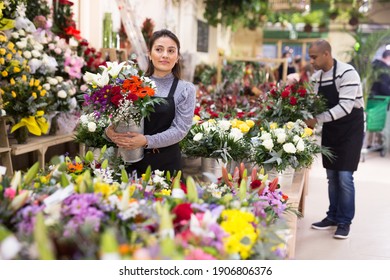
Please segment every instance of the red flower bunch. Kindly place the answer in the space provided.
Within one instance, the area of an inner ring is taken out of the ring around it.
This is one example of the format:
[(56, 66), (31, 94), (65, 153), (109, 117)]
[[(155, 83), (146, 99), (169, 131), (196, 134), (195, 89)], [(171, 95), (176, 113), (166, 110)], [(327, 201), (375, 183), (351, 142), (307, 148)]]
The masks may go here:
[(262, 99), (264, 105), (260, 113), (262, 119), (275, 122), (282, 124), (292, 121), (294, 122), (299, 119), (303, 120), (311, 118), (325, 110), (325, 100), (314, 92), (312, 86), (308, 83), (299, 82), (291, 85), (281, 85), (272, 87), (268, 93)]

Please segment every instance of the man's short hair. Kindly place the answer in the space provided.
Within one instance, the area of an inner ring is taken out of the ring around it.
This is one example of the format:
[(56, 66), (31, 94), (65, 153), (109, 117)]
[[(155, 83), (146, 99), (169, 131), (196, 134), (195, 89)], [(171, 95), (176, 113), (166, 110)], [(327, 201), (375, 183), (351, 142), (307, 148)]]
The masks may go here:
[(385, 50), (382, 55), (382, 58), (385, 58), (390, 57), (390, 50)]

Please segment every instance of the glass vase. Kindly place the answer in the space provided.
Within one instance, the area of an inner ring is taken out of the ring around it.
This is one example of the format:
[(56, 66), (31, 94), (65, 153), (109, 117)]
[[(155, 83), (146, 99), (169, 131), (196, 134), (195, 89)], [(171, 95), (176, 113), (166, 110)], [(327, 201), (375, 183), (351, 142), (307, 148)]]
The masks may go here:
[(111, 13), (106, 13), (104, 14), (103, 25), (103, 48), (111, 48), (113, 44), (113, 39), (112, 34), (113, 36), (112, 27), (112, 17)]
[[(144, 149), (145, 148), (141, 147), (139, 148), (130, 150), (128, 149), (122, 148), (118, 148), (118, 152), (119, 154), (122, 158), (125, 163), (132, 163), (137, 162), (143, 159), (144, 155)], [(115, 126), (115, 132), (122, 133), (131, 132), (135, 132), (143, 134), (144, 132), (144, 121), (142, 118), (139, 125), (138, 125), (133, 121), (127, 122), (129, 123), (124, 122), (120, 122), (119, 124)]]
[(281, 171), (278, 171), (274, 168), (271, 169), (265, 172), (268, 174), (268, 179), (272, 181), (273, 180), (277, 177), (278, 179), (278, 185), (279, 183), (281, 189), (284, 190), (285, 190), (292, 187), (292, 185), (294, 177), (295, 169), (290, 166), (288, 166), (285, 170)]

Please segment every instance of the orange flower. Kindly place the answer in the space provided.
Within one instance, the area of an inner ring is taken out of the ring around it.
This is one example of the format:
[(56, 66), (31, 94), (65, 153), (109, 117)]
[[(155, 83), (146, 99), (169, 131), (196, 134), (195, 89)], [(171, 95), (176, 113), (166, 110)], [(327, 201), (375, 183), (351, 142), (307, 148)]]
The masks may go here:
[(137, 93), (138, 96), (142, 98), (146, 96), (146, 95), (150, 96), (154, 96), (155, 92), (152, 88), (148, 87), (144, 87), (144, 88), (139, 89)]
[(70, 162), (68, 163), (67, 164), (67, 168), (69, 172), (74, 173), (78, 173), (82, 171), (83, 169), (83, 164), (81, 163), (74, 163)]

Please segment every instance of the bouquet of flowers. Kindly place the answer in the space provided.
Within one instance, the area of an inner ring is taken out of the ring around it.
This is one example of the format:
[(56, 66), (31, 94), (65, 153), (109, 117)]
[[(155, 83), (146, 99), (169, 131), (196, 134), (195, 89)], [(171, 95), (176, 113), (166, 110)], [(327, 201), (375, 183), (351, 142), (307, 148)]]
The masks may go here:
[(324, 99), (321, 95), (317, 95), (314, 91), (312, 85), (308, 83), (296, 83), (292, 85), (287, 85), (279, 84), (278, 86), (274, 86), (265, 96), (261, 97), (263, 105), (260, 114), (262, 120), (266, 120), (271, 122), (275, 122), (281, 125), (290, 121), (294, 122), (299, 119), (303, 120), (312, 118), (316, 115), (326, 110), (326, 104)]
[(250, 158), (250, 140), (251, 131), (254, 126), (254, 122), (251, 120), (242, 121), (237, 119), (230, 120), (220, 119), (210, 119), (207, 121), (202, 121), (196, 116), (194, 117), (196, 121), (192, 126), (189, 132), (186, 136), (180, 143), (181, 148), (183, 153), (191, 157), (204, 157), (222, 159), (223, 162), (228, 162), (232, 160), (239, 161)]
[(140, 124), (142, 119), (149, 116), (150, 113), (154, 111), (154, 106), (164, 101), (160, 98), (153, 98), (156, 88), (154, 82), (149, 78), (142, 75), (133, 62), (123, 62), (119, 64), (116, 62), (107, 62), (107, 66), (99, 66), (103, 71), (102, 73), (94, 74), (86, 71), (85, 80), (90, 86), (90, 92), (84, 96), (85, 102), (85, 112), (90, 113), (95, 112), (96, 116), (104, 115), (108, 115), (112, 123), (116, 125), (122, 122), (127, 123), (133, 121), (136, 125)]
[(330, 156), (329, 152), (318, 144), (312, 129), (308, 128), (302, 120), (298, 120), (295, 122), (289, 122), (280, 127), (276, 122), (269, 123), (265, 122), (260, 129), (261, 132), (255, 137), (252, 138), (253, 150), (253, 160), (259, 165), (263, 166), (267, 169), (275, 168), (278, 171), (283, 171), (289, 166), (295, 169), (309, 167), (312, 163), (316, 154), (321, 153), (327, 156)]

